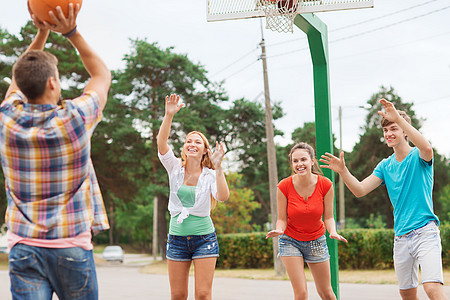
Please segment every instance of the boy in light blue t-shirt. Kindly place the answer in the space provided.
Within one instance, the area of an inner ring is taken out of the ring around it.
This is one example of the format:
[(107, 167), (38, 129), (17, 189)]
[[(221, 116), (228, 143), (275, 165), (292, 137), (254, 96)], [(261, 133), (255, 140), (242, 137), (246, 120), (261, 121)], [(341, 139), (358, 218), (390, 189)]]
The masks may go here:
[[(439, 220), (433, 211), (432, 193), (433, 181), (433, 150), (431, 145), (420, 132), (411, 125), (411, 120), (405, 112), (397, 110), (391, 102), (381, 98), (380, 103), (384, 106), (385, 112), (378, 112), (383, 118), (381, 122), (384, 138), (388, 146), (393, 148), (394, 152), (391, 156), (382, 160), (376, 167), (373, 173), (362, 181), (355, 178), (346, 167), (343, 152), (341, 152), (339, 158), (329, 153), (323, 154), (320, 161), (326, 164), (320, 167), (331, 169), (339, 174), (352, 193), (357, 197), (364, 196), (382, 184), (386, 185), (391, 202), (394, 208), (394, 229), (395, 233), (394, 246), (394, 265), (402, 299), (417, 299), (418, 276), (419, 264), (422, 272), (422, 283), (425, 291), (430, 299), (449, 299), (444, 295), (443, 284), (443, 277), (441, 253), (442, 249), (439, 228)], [(407, 138), (416, 146), (411, 148)]]

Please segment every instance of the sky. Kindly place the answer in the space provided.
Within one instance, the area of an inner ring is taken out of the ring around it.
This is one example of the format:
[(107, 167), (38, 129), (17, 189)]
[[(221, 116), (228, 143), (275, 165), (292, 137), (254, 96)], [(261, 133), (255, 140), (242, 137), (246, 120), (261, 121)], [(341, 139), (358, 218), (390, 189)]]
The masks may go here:
[[(425, 119), (421, 131), (440, 153), (450, 157), (450, 4), (448, 0), (375, 0), (374, 8), (316, 13), (318, 17), (328, 26), (330, 86), (332, 113), (332, 128), (340, 146), (338, 107), (342, 106), (342, 134), (343, 149), (350, 152), (359, 138), (367, 111), (361, 107), (383, 86), (392, 86), (403, 101), (415, 103), (413, 108), (418, 116)], [(156, 42), (163, 48), (174, 47), (174, 52), (187, 55), (193, 62), (203, 65), (210, 79), (217, 82), (224, 81), (224, 86), (231, 100), (243, 98), (264, 103), (261, 51), (261, 21), (265, 26), (265, 18), (214, 22), (206, 22), (206, 0), (131, 0), (127, 1), (107, 0), (84, 0), (77, 22), (79, 30), (112, 71), (124, 67), (123, 56), (130, 52), (130, 39), (145, 39), (151, 43)], [(305, 33), (295, 27), (293, 33), (281, 33), (263, 30), (267, 51), (268, 72), (271, 102), (280, 102), (286, 115), (275, 123), (276, 127), (286, 133), (275, 141), (282, 145), (289, 143), (292, 131), (305, 123), (314, 121), (312, 65)], [(0, 26), (17, 35), (29, 19), (25, 0), (0, 0)]]

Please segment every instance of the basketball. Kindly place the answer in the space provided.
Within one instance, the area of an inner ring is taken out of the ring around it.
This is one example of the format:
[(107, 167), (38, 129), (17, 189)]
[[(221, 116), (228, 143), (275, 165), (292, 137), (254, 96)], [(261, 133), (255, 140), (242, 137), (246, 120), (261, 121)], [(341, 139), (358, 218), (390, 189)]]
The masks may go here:
[(53, 11), (56, 16), (56, 6), (60, 6), (65, 16), (68, 17), (68, 13), (69, 3), (73, 3), (74, 7), (79, 4), (81, 8), (82, 0), (28, 0), (28, 5), (30, 12), (36, 16), (40, 21), (45, 21), (52, 25), (53, 23), (49, 15), (49, 11)]
[(277, 2), (277, 6), (280, 13), (292, 13), (296, 11), (298, 6), (298, 0), (282, 0)]

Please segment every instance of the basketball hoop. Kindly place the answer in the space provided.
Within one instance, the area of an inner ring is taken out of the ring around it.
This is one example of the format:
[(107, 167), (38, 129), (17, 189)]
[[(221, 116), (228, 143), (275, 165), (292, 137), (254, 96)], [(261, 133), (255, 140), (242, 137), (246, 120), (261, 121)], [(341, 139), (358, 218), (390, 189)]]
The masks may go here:
[(274, 31), (283, 32), (293, 32), (293, 26), (295, 17), (298, 13), (298, 9), (302, 6), (303, 0), (258, 0), (261, 8), (264, 12), (266, 19), (266, 28)]
[(266, 17), (266, 28), (276, 31), (283, 32), (293, 32), (294, 19), (299, 14), (313, 13), (330, 11), (354, 9), (374, 7), (374, 0), (205, 0), (207, 7), (207, 19), (209, 22), (216, 21)]

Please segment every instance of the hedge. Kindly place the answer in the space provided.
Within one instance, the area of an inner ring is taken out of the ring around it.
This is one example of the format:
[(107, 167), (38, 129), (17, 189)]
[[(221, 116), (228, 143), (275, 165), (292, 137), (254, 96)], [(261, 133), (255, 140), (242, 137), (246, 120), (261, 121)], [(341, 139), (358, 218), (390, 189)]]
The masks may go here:
[(217, 262), (217, 267), (220, 268), (231, 269), (238, 268), (242, 269), (257, 268), (270, 268), (273, 264), (273, 253), (272, 240), (265, 240), (265, 233), (241, 233), (239, 234), (219, 234), (218, 239), (220, 250), (220, 256)]
[[(393, 242), (394, 234), (392, 229), (347, 229), (340, 231), (340, 234), (347, 238), (348, 244), (341, 242), (338, 243), (339, 269), (389, 269), (393, 268)], [(265, 233), (250, 233), (248, 234), (226, 234), (218, 235), (218, 239), (220, 248), (220, 256), (217, 263), (218, 268), (232, 269), (235, 268), (269, 268), (273, 267), (272, 240), (265, 240)], [(443, 250), (442, 256), (443, 260), (443, 264), (445, 268), (450, 268), (450, 225), (445, 226), (441, 225), (440, 227)]]

